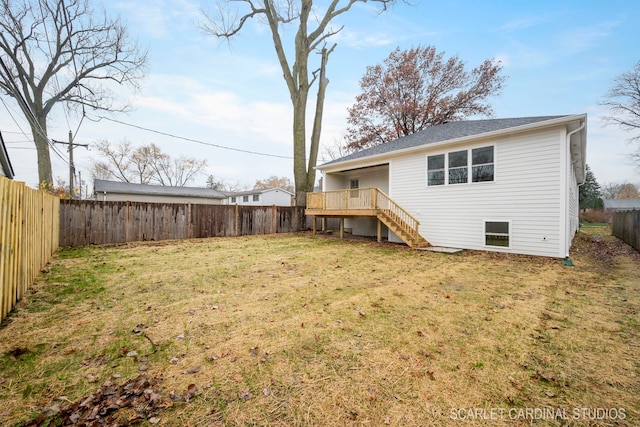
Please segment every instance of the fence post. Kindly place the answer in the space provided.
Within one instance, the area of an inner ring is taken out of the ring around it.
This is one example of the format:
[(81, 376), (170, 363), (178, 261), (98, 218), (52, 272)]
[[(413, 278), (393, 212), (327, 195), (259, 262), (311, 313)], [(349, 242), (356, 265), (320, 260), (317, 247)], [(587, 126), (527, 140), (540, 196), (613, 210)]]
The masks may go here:
[(277, 232), (278, 234), (278, 211), (276, 205), (272, 205), (272, 233), (276, 234)]

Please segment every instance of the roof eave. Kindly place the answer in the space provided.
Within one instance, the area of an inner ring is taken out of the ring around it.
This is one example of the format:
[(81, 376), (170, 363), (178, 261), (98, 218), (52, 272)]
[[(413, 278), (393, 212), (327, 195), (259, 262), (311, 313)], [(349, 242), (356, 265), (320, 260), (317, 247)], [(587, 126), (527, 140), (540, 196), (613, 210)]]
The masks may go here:
[(335, 172), (347, 169), (379, 165), (387, 162), (389, 158), (398, 156), (427, 150), (436, 147), (453, 144), (466, 142), (483, 138), (488, 138), (516, 133), (526, 132), (535, 129), (555, 126), (577, 120), (586, 120), (586, 114), (578, 114), (576, 115), (564, 116), (553, 119), (487, 132), (443, 141), (430, 144), (421, 145), (373, 155), (345, 161), (340, 161), (325, 165), (316, 166), (316, 169), (325, 172)]

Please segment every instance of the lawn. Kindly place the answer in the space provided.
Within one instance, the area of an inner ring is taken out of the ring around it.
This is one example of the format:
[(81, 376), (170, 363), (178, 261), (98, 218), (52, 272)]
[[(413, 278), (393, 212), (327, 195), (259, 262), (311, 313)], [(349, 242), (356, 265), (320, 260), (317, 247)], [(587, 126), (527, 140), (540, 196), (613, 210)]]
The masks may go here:
[(423, 426), (432, 425), (502, 425), (640, 425), (640, 255), (608, 234), (608, 229), (592, 228), (578, 234), (572, 253), (573, 268), (556, 259), (468, 251), (453, 255), (411, 250), (401, 245), (298, 234), (174, 241), (60, 250), (21, 305), (0, 327), (0, 425), (59, 425), (61, 419), (84, 420), (100, 414), (123, 425), (211, 426), (218, 425), (328, 426), (359, 425)]

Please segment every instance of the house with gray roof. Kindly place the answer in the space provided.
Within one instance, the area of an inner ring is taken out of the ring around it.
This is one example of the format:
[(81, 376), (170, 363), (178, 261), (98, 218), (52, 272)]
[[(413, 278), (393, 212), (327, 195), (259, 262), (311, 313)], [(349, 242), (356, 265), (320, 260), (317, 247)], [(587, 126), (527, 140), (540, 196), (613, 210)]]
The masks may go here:
[(275, 188), (260, 189), (256, 189), (248, 191), (234, 192), (227, 192), (226, 194), (228, 198), (227, 203), (232, 204), (255, 206), (294, 206), (294, 194), (284, 189), (273, 187)]
[(5, 143), (2, 137), (2, 135), (0, 132), (0, 175), (8, 178), (9, 179), (13, 179), (14, 175), (14, 171), (7, 152)]
[(564, 258), (568, 256), (573, 237), (579, 226), (578, 188), (586, 178), (586, 114), (532, 117), (447, 122), (390, 142), (359, 151), (316, 167), (322, 175), (322, 192), (308, 193), (306, 214), (322, 218), (342, 218), (341, 231), (350, 229), (353, 234), (375, 236), (417, 247), (430, 246), (493, 251)]
[(96, 179), (94, 182), (94, 199), (98, 201), (126, 201), (135, 202), (168, 203), (216, 204), (224, 204), (226, 199), (226, 195), (216, 190), (208, 188), (192, 187), (177, 187), (143, 184), (121, 182)]
[(640, 198), (635, 198), (631, 199), (607, 199), (603, 200), (604, 208), (605, 210), (622, 211), (633, 210), (635, 209), (640, 210)]

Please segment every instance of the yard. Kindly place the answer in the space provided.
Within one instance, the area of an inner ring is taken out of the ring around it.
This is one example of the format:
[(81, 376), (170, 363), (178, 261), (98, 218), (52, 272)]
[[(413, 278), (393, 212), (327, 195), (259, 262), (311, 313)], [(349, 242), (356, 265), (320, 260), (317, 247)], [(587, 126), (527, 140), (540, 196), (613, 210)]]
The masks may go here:
[(446, 425), (529, 425), (640, 425), (640, 255), (608, 234), (608, 229), (592, 228), (578, 234), (572, 253), (573, 266), (563, 265), (562, 260), (467, 251), (454, 255), (411, 250), (401, 245), (296, 234), (160, 242), (61, 250), (25, 299), (0, 328), (0, 425), (46, 425), (46, 414), (57, 414), (57, 419), (86, 420), (99, 413), (122, 424), (181, 426), (244, 425), (306, 426), (379, 425), (405, 426)]

